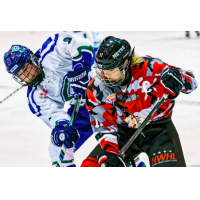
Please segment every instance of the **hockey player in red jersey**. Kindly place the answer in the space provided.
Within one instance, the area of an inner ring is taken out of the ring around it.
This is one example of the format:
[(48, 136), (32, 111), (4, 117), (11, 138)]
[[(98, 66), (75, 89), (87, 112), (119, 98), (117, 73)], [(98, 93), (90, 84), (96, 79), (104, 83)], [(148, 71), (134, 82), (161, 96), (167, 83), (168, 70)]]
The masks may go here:
[[(181, 92), (188, 94), (197, 88), (197, 83), (193, 74), (191, 71), (185, 71), (177, 67), (171, 66), (159, 59), (148, 56), (142, 57), (137, 56), (134, 51), (126, 40), (115, 38), (111, 36), (103, 40), (97, 52), (95, 60), (96, 62), (96, 71), (97, 77), (92, 79), (86, 91), (86, 106), (89, 113), (95, 136), (99, 143), (95, 149), (90, 154), (87, 159), (82, 162), (82, 167), (96, 166), (97, 167), (104, 165), (111, 167), (121, 167), (126, 166), (131, 162), (134, 167), (134, 158), (144, 151), (149, 156), (150, 167), (185, 167), (186, 165), (181, 145), (178, 134), (174, 126), (171, 118), (176, 99)], [(168, 97), (153, 116), (150, 121), (122, 158), (117, 155), (119, 151), (142, 123), (163, 95), (168, 93)]]

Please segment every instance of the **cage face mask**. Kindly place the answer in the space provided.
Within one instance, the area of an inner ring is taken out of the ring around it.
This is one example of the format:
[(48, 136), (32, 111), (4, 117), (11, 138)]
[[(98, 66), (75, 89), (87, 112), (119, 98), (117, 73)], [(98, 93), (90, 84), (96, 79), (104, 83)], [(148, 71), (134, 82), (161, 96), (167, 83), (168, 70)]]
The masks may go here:
[(42, 78), (42, 71), (41, 69), (33, 57), (31, 57), (29, 61), (25, 63), (25, 64), (19, 72), (15, 75), (13, 75), (14, 80), (15, 80), (22, 85), (27, 86), (35, 86), (39, 84), (41, 82)]

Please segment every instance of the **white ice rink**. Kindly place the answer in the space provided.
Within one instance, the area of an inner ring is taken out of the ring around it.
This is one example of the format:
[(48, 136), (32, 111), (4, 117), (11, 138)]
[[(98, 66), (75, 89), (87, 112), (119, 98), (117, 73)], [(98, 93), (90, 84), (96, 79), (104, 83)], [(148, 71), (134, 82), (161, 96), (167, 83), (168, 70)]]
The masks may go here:
[[(50, 140), (50, 136), (51, 130), (38, 118), (31, 113), (26, 102), (26, 89), (24, 88), (0, 105), (0, 167), (50, 167), (51, 164), (48, 152), (48, 147)], [(195, 33), (191, 31), (191, 39), (186, 39), (183, 32), (99, 32), (102, 38), (111, 35), (122, 38), (127, 39), (135, 50), (138, 55), (148, 55), (159, 58), (167, 63), (184, 69), (193, 71), (198, 83), (200, 83), (200, 38), (197, 38)], [(200, 166), (200, 90), (199, 88), (189, 95), (182, 94), (177, 98), (173, 116), (173, 121), (176, 127), (180, 137), (187, 166)], [(55, 32), (0, 32), (0, 101), (20, 86), (16, 83), (6, 71), (3, 61), (3, 54), (9, 49), (12, 44), (20, 44), (28, 47), (34, 51), (36, 51), (47, 38)], [(75, 161), (78, 167), (97, 143), (93, 135), (79, 150), (75, 155)], [(144, 153), (141, 157), (146, 161), (147, 157)]]

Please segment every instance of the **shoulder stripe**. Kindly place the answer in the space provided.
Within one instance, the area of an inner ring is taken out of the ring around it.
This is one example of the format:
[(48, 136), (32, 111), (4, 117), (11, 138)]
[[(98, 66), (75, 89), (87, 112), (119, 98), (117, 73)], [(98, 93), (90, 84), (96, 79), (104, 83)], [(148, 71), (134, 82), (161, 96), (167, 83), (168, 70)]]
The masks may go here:
[[(65, 100), (63, 96), (63, 92), (64, 94), (63, 90), (65, 83), (65, 81), (67, 74), (66, 74), (63, 79), (62, 87), (61, 88), (61, 92), (60, 92), (63, 102), (65, 102)], [(67, 92), (69, 91), (64, 91)]]
[(49, 37), (42, 46), (41, 52), (45, 50), (43, 49), (46, 49), (48, 45), (52, 42), (52, 38), (50, 37)]
[(46, 56), (47, 55), (53, 51), (54, 51), (54, 49), (57, 43), (59, 36), (59, 34), (56, 34), (54, 40), (51, 39), (53, 38), (50, 38), (43, 44), (41, 52), (41, 59), (40, 63), (43, 61)]

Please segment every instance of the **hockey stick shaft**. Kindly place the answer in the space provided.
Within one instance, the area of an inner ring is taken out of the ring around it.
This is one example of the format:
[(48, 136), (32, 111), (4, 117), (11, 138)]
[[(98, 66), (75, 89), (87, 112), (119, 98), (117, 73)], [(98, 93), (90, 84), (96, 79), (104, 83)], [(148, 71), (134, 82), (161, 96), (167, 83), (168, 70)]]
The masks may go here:
[[(82, 97), (82, 95), (80, 94), (78, 94), (76, 104), (73, 111), (69, 125), (69, 126), (73, 126), (74, 124), (79, 110)], [(60, 154), (58, 159), (57, 166), (55, 167), (60, 167), (62, 166), (62, 162), (64, 158), (67, 148), (68, 147), (64, 144), (66, 143), (63, 143)]]
[(21, 87), (17, 89), (5, 98), (1, 101), (0, 100), (0, 105), (2, 103), (14, 94), (18, 91), (24, 87), (22, 85)]
[(118, 154), (119, 156), (123, 157), (124, 154), (127, 150), (132, 144), (135, 140), (145, 127), (149, 121), (155, 113), (160, 107), (166, 99), (167, 99), (168, 95), (164, 94), (162, 97), (152, 110), (144, 121), (141, 125), (133, 135), (127, 142), (124, 146), (120, 151)]

